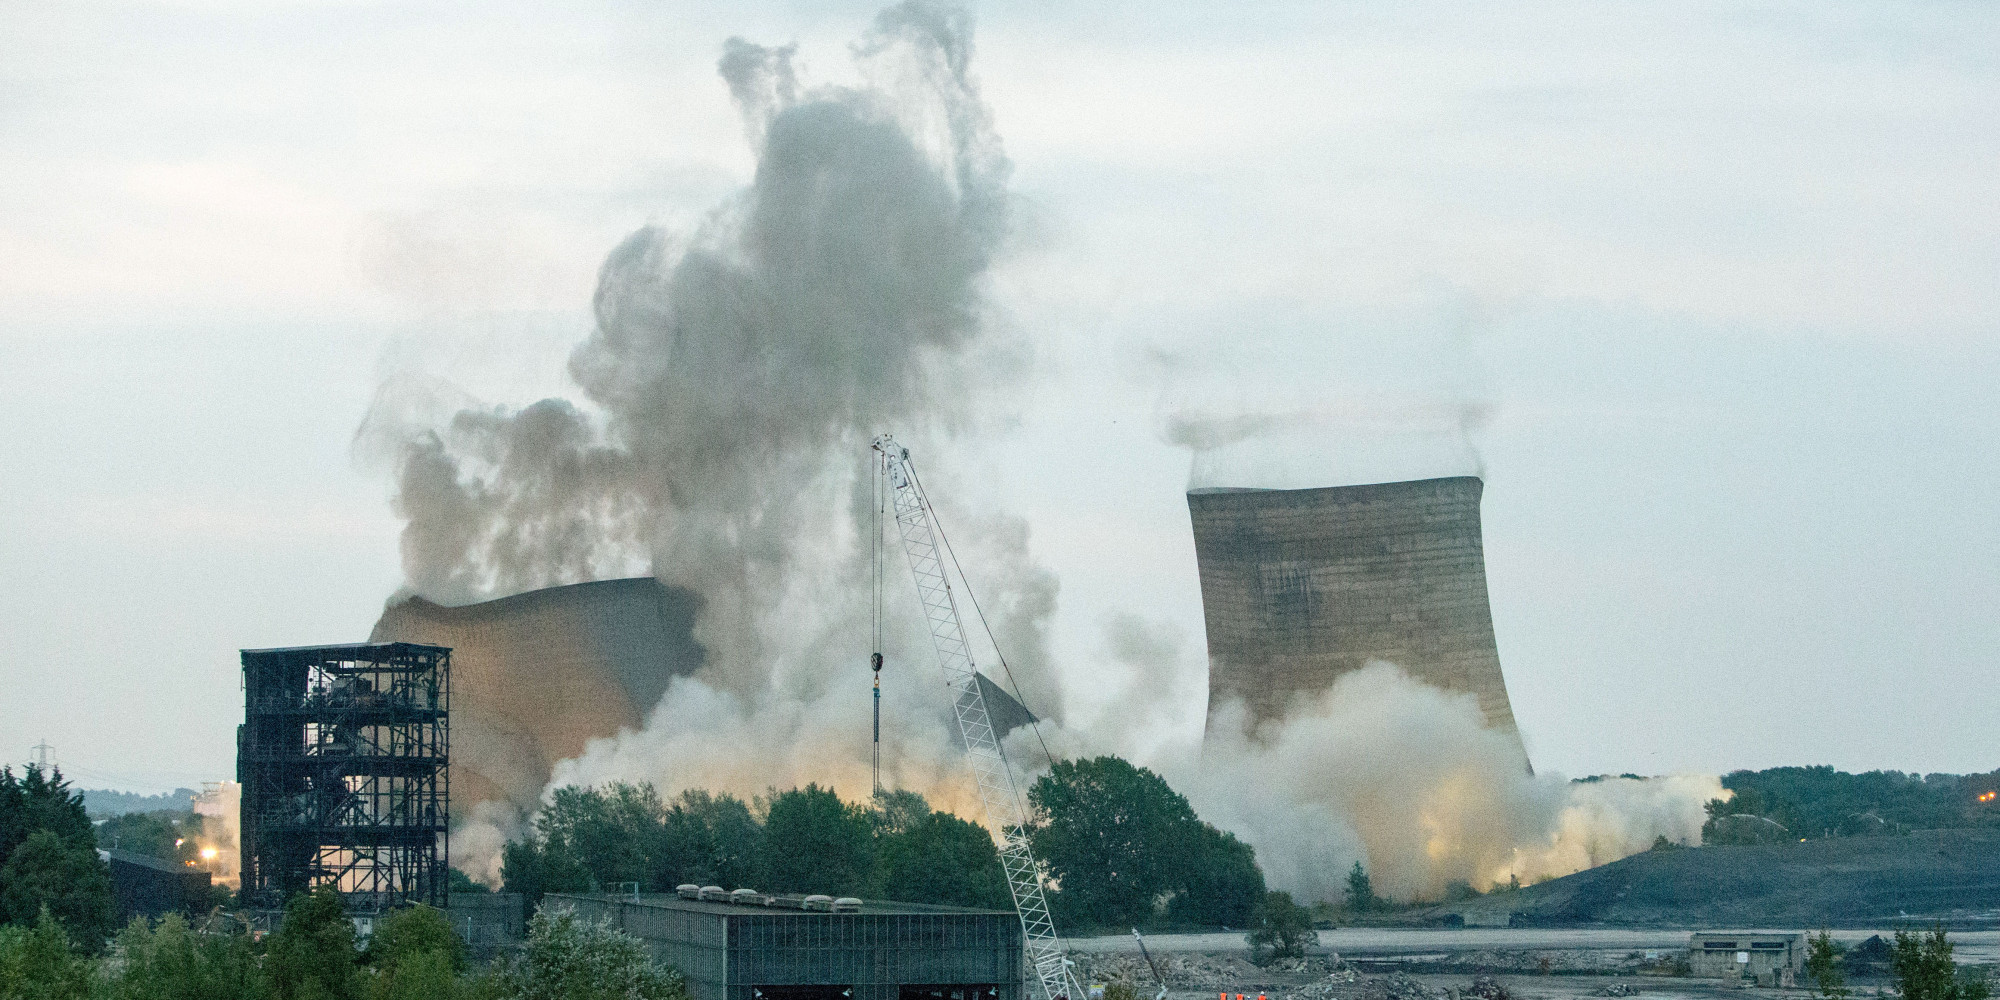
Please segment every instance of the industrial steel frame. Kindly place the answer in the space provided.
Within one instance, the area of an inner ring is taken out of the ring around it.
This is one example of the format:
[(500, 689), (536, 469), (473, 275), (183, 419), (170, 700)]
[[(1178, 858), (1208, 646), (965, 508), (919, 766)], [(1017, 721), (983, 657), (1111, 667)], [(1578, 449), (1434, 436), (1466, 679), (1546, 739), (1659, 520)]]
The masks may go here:
[(417, 901), (441, 907), (448, 903), (448, 862), (450, 650), (405, 642), (242, 651), (246, 719), (239, 731), (238, 777), (241, 784), (241, 864), (243, 901), (247, 906), (277, 908), (294, 894), (328, 884), (341, 893), (350, 913), (370, 913)]

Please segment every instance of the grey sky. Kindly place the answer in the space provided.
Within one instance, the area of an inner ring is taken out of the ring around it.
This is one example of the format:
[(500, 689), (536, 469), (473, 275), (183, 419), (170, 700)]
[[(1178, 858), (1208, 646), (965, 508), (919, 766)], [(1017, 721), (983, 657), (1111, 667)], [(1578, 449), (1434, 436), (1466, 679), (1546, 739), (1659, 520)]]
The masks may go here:
[[(1184, 682), (1200, 671), (1201, 611), (1183, 499), (1191, 457), (1161, 437), (1175, 414), (1310, 413), (1306, 474), (1347, 481), (1485, 469), (1488, 570), (1503, 661), (1520, 723), (1543, 770), (1660, 772), (1827, 762), (1849, 768), (1992, 769), (1989, 734), (2000, 727), (2000, 509), (2000, 280), (2000, 10), (1988, 5), (1531, 4), (1185, 7), (984, 5), (976, 64), (1015, 168), (1022, 229), (992, 288), (996, 318), (1033, 338), (1038, 368), (1013, 420), (935, 462), (1030, 519), (1036, 553), (1063, 579), (1057, 646), (1077, 688), (1100, 668), (1104, 620), (1123, 610), (1182, 632)], [(0, 758), (21, 759), (44, 736), (83, 783), (157, 789), (232, 772), (238, 647), (360, 639), (399, 578), (387, 479), (349, 449), (374, 388), (387, 376), (443, 377), (491, 403), (569, 392), (561, 362), (585, 332), (595, 269), (618, 239), (646, 222), (685, 227), (747, 179), (752, 160), (713, 63), (726, 36), (798, 43), (808, 79), (839, 79), (873, 5), (190, 3), (0, 3), (0, 568)], [(1253, 477), (1284, 463), (1251, 447), (1240, 468)], [(1466, 413), (1476, 460), (1456, 436)]]

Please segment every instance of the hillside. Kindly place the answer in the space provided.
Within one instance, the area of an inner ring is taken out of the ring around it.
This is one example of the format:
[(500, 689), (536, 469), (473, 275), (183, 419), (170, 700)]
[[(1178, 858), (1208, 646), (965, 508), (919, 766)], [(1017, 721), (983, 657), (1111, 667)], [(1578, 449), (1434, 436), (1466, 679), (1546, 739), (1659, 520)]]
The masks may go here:
[(1530, 887), (1440, 906), (1431, 913), (1437, 919), (1462, 918), (1468, 926), (1626, 925), (1633, 926), (1876, 926), (1901, 920), (1940, 918), (1956, 923), (2000, 923), (2000, 830), (1921, 831), (1907, 836), (1835, 838), (1761, 846), (1714, 846), (1649, 852)]

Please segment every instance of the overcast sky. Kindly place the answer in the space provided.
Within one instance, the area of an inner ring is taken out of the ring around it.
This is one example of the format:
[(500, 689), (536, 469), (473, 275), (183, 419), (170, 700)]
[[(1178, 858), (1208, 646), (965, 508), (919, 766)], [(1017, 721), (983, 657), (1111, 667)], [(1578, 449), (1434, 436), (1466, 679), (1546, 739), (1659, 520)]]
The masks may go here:
[[(1998, 767), (2000, 628), (2000, 8), (1990, 4), (1591, 3), (1183, 5), (983, 5), (975, 66), (1014, 165), (1019, 232), (992, 285), (994, 316), (1036, 345), (1014, 422), (945, 458), (1030, 522), (1036, 555), (1062, 577), (1058, 648), (1073, 678), (1088, 679), (1108, 616), (1125, 611), (1176, 630), (1198, 669), (1203, 627), (1184, 498), (1192, 456), (1164, 433), (1177, 416), (1312, 412), (1301, 447), (1212, 457), (1226, 475), (1324, 485), (1484, 470), (1488, 579), (1507, 683), (1537, 767), (1563, 773), (1709, 771), (1791, 764), (1958, 772)], [(154, 790), (232, 775), (241, 648), (361, 640), (400, 576), (387, 476), (351, 453), (354, 430), (383, 378), (438, 375), (494, 403), (572, 392), (561, 365), (587, 328), (596, 266), (638, 225), (688, 226), (748, 179), (753, 160), (714, 63), (727, 36), (798, 44), (809, 80), (841, 81), (869, 3), (0, 3), (0, 726), (0, 759), (22, 761), (44, 737), (80, 785)]]

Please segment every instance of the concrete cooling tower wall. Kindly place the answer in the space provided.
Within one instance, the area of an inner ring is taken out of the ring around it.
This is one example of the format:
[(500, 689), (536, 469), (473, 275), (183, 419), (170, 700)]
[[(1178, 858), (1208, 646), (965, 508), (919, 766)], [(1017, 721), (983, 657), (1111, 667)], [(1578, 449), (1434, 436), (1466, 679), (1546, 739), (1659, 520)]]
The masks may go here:
[(1209, 710), (1211, 727), (1217, 710), (1230, 699), (1244, 700), (1255, 722), (1281, 717), (1294, 695), (1323, 693), (1341, 676), (1374, 660), (1387, 660), (1434, 687), (1475, 695), (1489, 726), (1516, 731), (1497, 653), (1485, 578), (1479, 512), (1483, 483), (1472, 476), (1369, 485), (1294, 490), (1206, 489), (1188, 493), (1202, 589), (1210, 663)]
[(403, 641), (450, 647), (453, 651), (452, 792), (454, 812), (463, 814), (473, 803), (506, 798), (527, 809), (534, 805), (557, 762), (580, 754), (590, 739), (614, 735), (621, 727), (638, 728), (673, 677), (695, 673), (706, 655), (691, 633), (701, 600), (692, 592), (647, 577), (586, 583), (534, 591), (474, 605), (447, 607), (416, 597), (387, 607), (374, 627), (370, 642)]
[[(702, 601), (695, 593), (644, 577), (560, 586), (472, 605), (447, 607), (416, 597), (386, 607), (371, 633), (370, 642), (403, 641), (452, 649), (452, 748), (450, 772), (453, 813), (462, 816), (480, 801), (507, 800), (531, 812), (558, 762), (581, 754), (589, 740), (615, 735), (621, 728), (638, 729), (674, 677), (694, 674), (703, 667), (707, 654), (691, 633)], [(1003, 735), (1035, 717), (982, 674), (981, 685), (996, 732)]]

